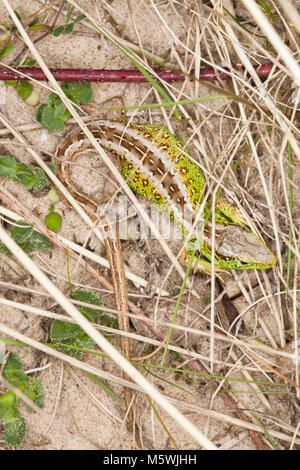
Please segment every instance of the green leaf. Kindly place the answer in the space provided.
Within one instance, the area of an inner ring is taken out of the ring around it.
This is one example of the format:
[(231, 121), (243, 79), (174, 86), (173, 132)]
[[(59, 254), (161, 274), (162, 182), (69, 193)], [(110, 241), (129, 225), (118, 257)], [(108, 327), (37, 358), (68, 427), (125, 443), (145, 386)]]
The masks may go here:
[(54, 212), (50, 212), (46, 217), (46, 224), (49, 230), (50, 230), (55, 232), (59, 230), (61, 226), (61, 221), (62, 221), (61, 217), (58, 213)]
[(42, 115), (44, 108), (48, 105), (44, 104), (41, 104), (38, 109), (36, 115), (36, 120), (41, 123), (42, 123)]
[(57, 106), (61, 103), (61, 99), (60, 98), (56, 93), (52, 92), (49, 96), (48, 98), (48, 102), (47, 104), (51, 107), (55, 108)]
[(50, 248), (52, 245), (50, 241), (50, 240), (40, 233), (34, 230), (30, 239), (25, 242), (25, 243), (21, 245), (21, 247), (26, 253), (43, 250)]
[(68, 120), (71, 114), (70, 111), (66, 108), (65, 112), (61, 118), (64, 122), (65, 120), (66, 122), (67, 118)]
[(36, 61), (35, 60), (28, 57), (24, 60), (24, 61), (22, 65), (23, 66), (32, 66), (36, 64)]
[(37, 17), (35, 17), (28, 26), (29, 28), (34, 26), (39, 22), (39, 18)]
[(62, 101), (61, 101), (55, 105), (54, 110), (54, 117), (62, 119), (62, 118), (64, 115), (67, 108), (66, 107)]
[(65, 82), (62, 84), (62, 88), (66, 95), (73, 101), (75, 101), (75, 99), (81, 103), (85, 103), (89, 102), (92, 98), (92, 91), (91, 84), (88, 82)]
[(4, 435), (5, 442), (9, 445), (14, 447), (18, 447), (22, 442), (24, 439), (26, 431), (26, 422), (24, 418), (20, 417), (18, 418), (14, 418), (7, 424), (5, 428)]
[(74, 345), (79, 346), (77, 347), (89, 349), (93, 347), (95, 344), (94, 340), (91, 338), (85, 333), (83, 333), (80, 337), (75, 340)]
[(28, 28), (28, 31), (40, 31), (44, 29), (44, 25), (38, 25)]
[(6, 393), (1, 396), (0, 397), (0, 420), (5, 423), (9, 422), (12, 418), (20, 416), (19, 415), (19, 411), (17, 405), (18, 401), (16, 395), (10, 390), (9, 389)]
[(35, 176), (35, 183), (32, 187), (33, 191), (36, 192), (40, 191), (45, 188), (48, 184), (48, 180), (46, 175), (43, 170), (39, 167), (37, 166), (33, 166), (32, 171), (34, 172)]
[(57, 203), (60, 199), (60, 198), (56, 190), (54, 189), (56, 188), (51, 188), (47, 195), (50, 200), (52, 203), (53, 204)]
[(10, 176), (16, 172), (17, 168), (17, 164), (16, 159), (10, 156), (0, 156), (0, 175), (1, 177), (5, 177)]
[(10, 383), (17, 388), (21, 386), (25, 387), (25, 386), (29, 381), (28, 376), (21, 370), (22, 364), (17, 354), (10, 353), (6, 363), (2, 374), (5, 379)]
[[(12, 226), (7, 229), (11, 234), (12, 237), (18, 244), (26, 253), (39, 250), (43, 250), (51, 247), (51, 242), (45, 236), (38, 232), (34, 230), (32, 225), (22, 220), (17, 222), (18, 226)], [(0, 251), (6, 254), (10, 254), (9, 250), (6, 247), (3, 243), (0, 243)], [(23, 224), (26, 227), (22, 227)]]
[(19, 244), (21, 244), (25, 242), (32, 236), (34, 229), (33, 230), (33, 225), (28, 223), (24, 221), (18, 221), (15, 225), (9, 228), (8, 230), (15, 241)]
[(11, 43), (7, 44), (0, 52), (0, 58), (1, 58), (9, 54), (13, 51), (14, 47), (15, 46)]
[[(63, 341), (64, 345), (63, 345), (59, 343), (57, 345), (57, 350), (61, 352), (77, 359), (81, 359), (82, 357), (82, 351), (78, 350), (78, 348), (82, 348), (83, 346), (78, 338), (73, 338), (75, 339), (65, 340)], [(70, 347), (67, 347), (66, 344), (70, 344)], [(94, 345), (93, 343), (92, 346)]]
[[(31, 400), (39, 406), (43, 408), (43, 389), (41, 384), (39, 380), (35, 379), (30, 383), (29, 377), (21, 370), (22, 364), (17, 354), (11, 353), (6, 363), (2, 374), (4, 378), (17, 388), (22, 391)], [(2, 401), (2, 407), (10, 405), (10, 407), (17, 405), (17, 400), (13, 401), (12, 397), (8, 396), (5, 398), (1, 397), (0, 404)], [(12, 415), (10, 412), (10, 416), (19, 416), (16, 414)], [(7, 401), (10, 397), (11, 402)]]
[(7, 33), (3, 33), (0, 37), (0, 44), (4, 42), (9, 36), (9, 34)]
[[(61, 124), (64, 128), (63, 121), (67, 120), (70, 116), (70, 113), (63, 103), (58, 95), (54, 93), (51, 93), (48, 98), (48, 104), (47, 106), (53, 111), (47, 111), (48, 115), (52, 113), (53, 117), (53, 119), (60, 121), (61, 121)], [(54, 129), (48, 129), (51, 130), (56, 130)], [(42, 120), (43, 118), (43, 113), (42, 115)], [(62, 130), (64, 129), (59, 129)]]
[[(61, 322), (58, 320), (54, 320), (51, 329), (50, 336), (52, 340), (56, 341), (60, 341), (57, 345), (58, 350), (73, 357), (80, 358), (82, 357), (82, 351), (78, 350), (78, 348), (90, 348), (94, 346), (95, 342), (77, 325), (67, 322)], [(69, 336), (68, 338), (64, 338), (65, 336)], [(71, 347), (66, 346), (69, 344)]]
[(63, 120), (54, 116), (55, 108), (51, 108), (50, 106), (45, 106), (42, 111), (42, 123), (43, 127), (44, 127), (50, 131), (59, 132), (64, 130), (65, 128)]
[(13, 80), (4, 80), (4, 83), (9, 86), (15, 86), (17, 85), (17, 81)]
[(58, 37), (59, 36), (63, 33), (64, 27), (64, 25), (61, 25), (57, 27), (53, 30), (52, 34), (54, 37)]
[[(101, 325), (117, 329), (118, 327), (118, 320), (115, 318), (108, 316), (110, 315), (104, 314), (101, 316), (100, 323)], [(111, 335), (101, 332), (108, 337), (108, 336), (112, 336)]]
[(11, 175), (11, 180), (14, 181), (23, 183), (27, 189), (32, 189), (33, 187), (36, 183), (37, 182), (36, 177), (32, 172), (26, 165), (21, 163), (17, 163), (17, 168), (16, 173), (15, 173)]
[(77, 95), (72, 94), (67, 86), (63, 87), (64, 84), (68, 84), (67, 83), (66, 81), (62, 86), (63, 89), (67, 97), (75, 104), (79, 106), (80, 105), (80, 101), (79, 100), (76, 96)]
[[(13, 10), (16, 16), (21, 23), (22, 23), (22, 19), (19, 13), (17, 12), (19, 11)], [(11, 16), (9, 14), (9, 18), (12, 22), (13, 21)]]
[(9, 255), (11, 254), (7, 247), (1, 242), (0, 243), (0, 252), (4, 254)]
[(27, 189), (32, 189), (36, 192), (41, 190), (48, 184), (48, 180), (44, 172), (41, 168), (36, 165), (27, 166), (23, 163), (17, 162), (16, 159), (10, 156), (0, 156), (0, 177), (10, 176), (11, 180), (14, 181), (21, 182), (25, 185)]
[(87, 376), (93, 381), (101, 387), (105, 391), (112, 396), (112, 397), (120, 402), (122, 402), (122, 399), (109, 387), (97, 377), (93, 374), (82, 370), (83, 373)]
[[(64, 122), (70, 117), (70, 113), (58, 95), (54, 93), (51, 93), (48, 98), (47, 105), (45, 104), (39, 106), (36, 116), (37, 121), (42, 123), (43, 127), (51, 131), (59, 132), (64, 130)], [(76, 104), (85, 103), (89, 102), (92, 98), (92, 90), (91, 85), (87, 82), (80, 83), (74, 82), (64, 82), (62, 85), (62, 89), (68, 98)]]
[(74, 21), (74, 23), (78, 22), (86, 18), (86, 15), (82, 14), (82, 15), (77, 16)]
[(35, 404), (41, 408), (45, 407), (44, 406), (44, 400), (43, 402), (44, 393), (42, 385), (39, 379), (34, 379), (32, 386), (35, 394), (35, 396), (34, 400)]
[(3, 372), (3, 377), (5, 377), (11, 384), (17, 388), (23, 389), (25, 388), (25, 384), (29, 381), (28, 376), (20, 369), (12, 369), (5, 372)]
[(86, 103), (90, 101), (91, 101), (93, 93), (92, 92), (92, 88), (90, 83), (88, 82), (79, 83), (77, 82), (78, 83), (74, 86), (77, 90), (77, 98), (79, 99), (80, 103)]
[(66, 24), (68, 23), (73, 12), (75, 8), (74, 6), (70, 8), (66, 15)]
[(21, 369), (22, 365), (22, 363), (18, 355), (14, 353), (10, 353), (5, 365), (4, 371), (12, 369)]
[(51, 340), (64, 342), (65, 341), (63, 340), (76, 338), (82, 331), (82, 330), (78, 325), (68, 322), (64, 322), (60, 320), (54, 320), (52, 323), (50, 331), (50, 336)]
[(28, 224), (27, 222), (20, 220), (16, 222), (19, 225), (12, 226), (9, 230), (11, 234), (14, 238), (16, 242), (21, 243), (30, 239), (31, 239), (35, 231), (32, 224)]
[[(43, 388), (40, 381), (38, 379), (34, 379), (32, 383), (28, 384), (24, 391), (24, 392), (28, 398), (41, 408), (45, 407), (44, 406), (44, 402), (43, 399), (44, 393)], [(26, 405), (28, 411), (32, 412), (33, 410), (31, 407)]]
[[(79, 326), (69, 322), (63, 322), (59, 320), (54, 320), (51, 326), (50, 334), (51, 340), (59, 341), (65, 345), (59, 344), (58, 349), (66, 354), (79, 358), (81, 357), (82, 353), (76, 349), (74, 347), (80, 348), (91, 348), (95, 343)], [(99, 307), (103, 305), (101, 299), (90, 291), (79, 290), (72, 293), (70, 297), (73, 299), (99, 306)], [(99, 315), (103, 315), (103, 311), (99, 309), (95, 310), (88, 307), (83, 307), (79, 306), (78, 309), (89, 321), (95, 321)], [(68, 348), (67, 344), (73, 347)]]
[[(75, 291), (70, 294), (70, 298), (76, 300), (83, 302), (92, 304), (100, 307), (104, 304), (103, 303), (100, 298), (93, 293), (93, 292), (86, 290), (79, 290)], [(99, 309), (95, 310), (87, 307), (77, 306), (78, 310), (91, 322), (95, 322), (96, 321), (98, 316), (103, 314), (103, 311)]]
[(66, 25), (64, 29), (64, 34), (69, 34), (73, 32), (74, 27), (74, 23), (69, 23), (71, 24)]
[[(26, 424), (25, 419), (21, 417), (18, 408), (18, 400), (16, 395), (9, 389), (5, 394), (0, 397), (0, 419), (5, 425), (4, 438), (7, 444), (16, 447), (21, 444), (25, 436), (26, 430)], [(29, 377), (21, 370), (22, 364), (18, 354), (10, 353), (5, 365), (2, 375), (6, 380), (25, 394), (31, 400), (39, 406), (43, 408), (43, 394), (44, 396), (42, 385), (38, 379), (34, 379), (30, 381)], [(31, 411), (33, 410), (27, 406), (28, 410)]]
[[(78, 310), (91, 322), (96, 322), (100, 316), (100, 323), (105, 326), (113, 328), (118, 328), (118, 323), (117, 319), (103, 313), (102, 309), (92, 309), (88, 307), (77, 306)], [(71, 293), (70, 296), (72, 299), (81, 301), (82, 302), (89, 303), (101, 307), (103, 304), (100, 298), (92, 292), (87, 290), (78, 290)]]
[(24, 99), (26, 99), (31, 95), (33, 88), (33, 84), (27, 81), (22, 81), (18, 83), (17, 91), (20, 97)]

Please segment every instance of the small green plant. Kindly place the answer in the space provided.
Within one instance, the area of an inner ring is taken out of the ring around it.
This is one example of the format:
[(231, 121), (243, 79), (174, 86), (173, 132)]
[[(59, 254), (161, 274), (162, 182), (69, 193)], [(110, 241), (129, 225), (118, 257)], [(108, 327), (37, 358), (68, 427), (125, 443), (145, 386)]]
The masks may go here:
[(83, 103), (87, 103), (91, 100), (93, 95), (92, 92), (91, 84), (88, 82), (65, 82), (62, 84), (62, 88), (67, 97), (78, 106)]
[[(0, 37), (0, 44), (8, 39), (11, 34), (17, 31), (17, 29), (15, 25), (9, 25), (4, 23), (0, 23), (0, 25), (4, 28), (6, 32)], [(41, 30), (45, 27), (43, 26), (45, 25), (39, 24), (39, 18), (35, 17), (29, 24), (25, 26), (26, 31), (36, 31)], [(0, 58), (1, 58), (10, 53), (11, 53), (15, 46), (11, 43), (7, 43), (0, 51)], [(22, 19), (19, 13), (15, 10), (14, 11), (14, 12), (21, 23), (23, 23)], [(10, 16), (8, 17), (12, 19)]]
[(67, 13), (66, 15), (65, 24), (57, 26), (52, 32), (53, 36), (57, 37), (61, 35), (62, 34), (68, 34), (72, 33), (74, 28), (75, 24), (82, 20), (86, 18), (86, 16), (84, 15), (80, 15), (75, 18), (73, 22), (69, 23), (72, 14), (74, 10), (74, 7), (71, 7)]
[[(51, 340), (57, 342), (57, 346), (58, 350), (73, 357), (80, 359), (83, 353), (76, 348), (90, 348), (94, 346), (95, 342), (76, 324), (59, 320), (54, 320), (51, 325), (50, 336)], [(102, 309), (92, 309), (88, 307), (77, 306), (78, 310), (91, 322), (96, 322), (99, 317), (101, 318), (101, 324), (107, 326), (114, 328), (118, 327), (118, 321), (103, 313)], [(101, 307), (102, 303), (101, 299), (92, 292), (87, 290), (78, 290), (71, 293), (70, 297), (75, 300), (78, 300), (82, 302), (89, 303)], [(71, 346), (69, 349), (67, 345)]]
[(57, 132), (63, 131), (65, 127), (64, 123), (70, 116), (69, 112), (57, 94), (51, 93), (48, 98), (47, 104), (41, 104), (37, 111), (36, 117), (37, 121), (41, 123), (43, 127), (50, 131)]
[(5, 80), (4, 83), (9, 86), (16, 86), (17, 88), (17, 92), (20, 97), (26, 101), (26, 103), (32, 106), (36, 106), (39, 102), (40, 101), (40, 97), (39, 93), (35, 90), (31, 82), (25, 80), (23, 81), (18, 82), (15, 80)]
[(19, 95), (21, 98), (26, 99), (30, 96), (33, 90), (33, 84), (27, 81), (22, 81), (18, 83), (17, 87), (17, 91)]
[[(9, 390), (0, 397), (0, 421), (5, 425), (4, 436), (5, 441), (9, 446), (17, 447), (21, 444), (25, 436), (26, 430), (26, 422), (24, 418), (20, 416), (20, 412), (18, 406), (18, 397), (10, 390)], [(2, 374), (5, 379), (16, 388), (22, 392), (40, 408), (44, 407), (43, 396), (44, 395), (42, 385), (38, 379), (30, 379), (22, 370), (22, 364), (17, 354), (10, 353), (6, 363)], [(32, 408), (26, 405), (28, 411), (32, 413)]]
[(33, 59), (29, 57), (26, 57), (22, 64), (20, 65), (23, 67), (31, 67), (35, 65), (36, 65), (36, 60)]
[[(45, 236), (38, 232), (34, 230), (33, 225), (29, 224), (22, 220), (16, 222), (16, 224), (9, 227), (7, 229), (10, 233), (14, 241), (27, 253), (39, 250), (47, 249), (51, 247), (51, 242)], [(7, 254), (10, 254), (10, 252), (4, 244), (0, 241), (0, 252)]]
[(60, 229), (62, 220), (60, 215), (56, 212), (51, 211), (46, 217), (46, 224), (48, 229), (55, 232), (59, 230)]
[[(27, 189), (32, 189), (35, 193), (45, 188), (49, 183), (45, 173), (41, 168), (34, 164), (29, 166), (23, 163), (18, 162), (14, 157), (8, 156), (0, 156), (0, 177), (10, 177), (12, 181), (22, 182)], [(51, 245), (47, 238), (33, 230), (32, 226), (24, 222), (27, 228), (19, 227), (15, 230), (13, 228), (8, 229), (17, 243), (27, 252), (43, 249), (50, 247)], [(46, 224), (48, 228), (53, 231), (59, 231), (61, 224), (61, 216), (55, 212), (53, 212), (53, 204), (51, 204), (49, 213), (46, 218)], [(54, 198), (56, 203), (59, 198), (54, 189), (53, 189), (48, 192)], [(0, 251), (7, 253), (10, 252), (0, 242)], [(55, 166), (49, 161), (48, 165), (55, 173)]]
[(0, 58), (1, 58), (11, 53), (14, 48), (13, 44), (9, 43), (7, 45), (3, 47), (0, 51)]
[[(70, 113), (58, 95), (54, 93), (50, 93), (47, 104), (41, 104), (37, 111), (36, 118), (42, 125), (44, 127), (50, 131), (59, 132), (65, 130), (64, 122), (70, 117)], [(79, 106), (80, 104), (89, 102), (92, 98), (92, 89), (90, 83), (86, 82), (64, 82), (61, 88), (69, 99), (75, 104)]]
[[(6, 80), (5, 84), (12, 86), (17, 86), (17, 91), (20, 97), (26, 100), (29, 105), (34, 106), (38, 104), (39, 100), (39, 94), (34, 90), (31, 82), (26, 81), (22, 81), (18, 83), (14, 80)], [(12, 35), (18, 29), (13, 25), (9, 25), (2, 23), (0, 24), (6, 31), (0, 38), (0, 44), (9, 39), (10, 35)], [(43, 29), (44, 25), (39, 24), (39, 19), (40, 18), (36, 17), (24, 28), (28, 31), (35, 31)], [(9, 54), (14, 50), (14, 45), (11, 43), (7, 43), (0, 51), (0, 58), (1, 58)], [(27, 57), (22, 65), (27, 66), (34, 65), (35, 61)], [(17, 17), (21, 23), (23, 22), (20, 14), (16, 11), (14, 11)]]
[[(37, 17), (35, 17), (29, 24), (25, 26), (25, 29), (28, 31), (36, 31), (41, 30), (45, 27), (43, 26), (45, 25), (39, 24), (39, 18)], [(13, 32), (17, 31), (17, 27), (14, 25), (4, 25), (11, 31), (9, 32)], [(14, 12), (20, 22), (23, 23), (23, 21), (19, 13), (15, 10), (14, 11)], [(9, 14), (9, 19), (12, 20), (11, 16)]]
[(58, 194), (55, 189), (56, 188), (51, 188), (49, 192), (48, 193), (48, 198), (50, 199), (51, 203), (49, 207), (49, 213), (46, 217), (45, 221), (48, 229), (55, 232), (59, 230), (61, 226), (62, 220), (60, 215), (56, 212), (54, 212), (54, 206), (60, 199), (59, 195)]
[[(0, 177), (10, 177), (12, 181), (17, 181), (23, 183), (27, 189), (31, 189), (35, 192), (39, 191), (49, 184), (46, 176), (43, 170), (39, 166), (35, 164), (28, 165), (19, 162), (13, 157), (6, 155), (4, 156), (0, 156)], [(48, 165), (54, 173), (55, 171), (55, 167), (52, 163), (48, 163)]]

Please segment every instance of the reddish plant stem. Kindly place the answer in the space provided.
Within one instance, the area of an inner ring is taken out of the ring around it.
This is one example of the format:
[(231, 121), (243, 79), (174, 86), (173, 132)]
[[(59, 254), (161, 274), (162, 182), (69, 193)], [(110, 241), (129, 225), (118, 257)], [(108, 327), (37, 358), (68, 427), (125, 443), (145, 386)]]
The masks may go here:
[[(138, 70), (110, 70), (78, 69), (49, 69), (57, 81), (69, 81), (108, 82), (147, 82), (147, 79)], [(209, 67), (200, 69), (200, 79), (211, 82), (218, 79), (225, 80), (230, 80), (231, 76), (227, 73), (217, 71)], [(181, 82), (185, 80), (186, 76), (174, 71), (157, 70), (156, 73), (159, 77), (167, 82)], [(38, 81), (47, 81), (45, 74), (40, 68), (32, 67), (21, 67), (17, 70)], [(6, 68), (0, 68), (0, 80), (17, 80), (19, 81), (26, 80), (26, 77), (22, 77), (18, 73)], [(253, 66), (260, 78), (266, 78), (270, 73), (272, 69), (276, 72), (280, 70), (277, 66), (275, 69), (273, 64), (267, 64), (259, 66)], [(189, 77), (193, 77), (192, 73)]]

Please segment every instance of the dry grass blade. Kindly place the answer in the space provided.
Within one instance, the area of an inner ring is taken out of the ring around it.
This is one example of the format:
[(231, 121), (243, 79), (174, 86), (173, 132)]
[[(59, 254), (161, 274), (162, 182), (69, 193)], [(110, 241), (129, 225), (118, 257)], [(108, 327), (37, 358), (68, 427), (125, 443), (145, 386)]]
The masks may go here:
[(300, 86), (300, 69), (299, 65), (292, 55), (288, 47), (284, 44), (282, 40), (258, 6), (254, 0), (243, 0), (243, 2), (252, 14), (265, 33), (268, 37), (270, 41), (281, 56), (283, 60), (286, 64), (289, 69), (292, 76), (296, 83)]
[(291, 24), (297, 28), (298, 33), (300, 33), (300, 15), (297, 9), (290, 0), (279, 0), (279, 2), (281, 6), (290, 20)]
[[(121, 246), (109, 240), (111, 272), (114, 286), (98, 268), (107, 269), (110, 262), (102, 259), (93, 222), (48, 169), (40, 156), (45, 147), (46, 155), (52, 156), (64, 140), (61, 135), (48, 132), (36, 124), (35, 113), (13, 87), (0, 83), (0, 137), (0, 155), (11, 155), (20, 163), (40, 165), (65, 197), (54, 204), (63, 221), (60, 234), (49, 233), (43, 221), (50, 209), (46, 193), (35, 194), (10, 177), (1, 179), (1, 218), (10, 230), (20, 218), (34, 224), (35, 230), (50, 237), (54, 244), (52, 248), (34, 254), (31, 260), (11, 245), (19, 259), (6, 255), (1, 258), (0, 302), (3, 319), (0, 329), (5, 347), (22, 348), (17, 339), (31, 345), (21, 350), (28, 359), (27, 369), (36, 370), (48, 387), (53, 373), (62, 385), (63, 374), (56, 361), (46, 370), (38, 351), (102, 378), (120, 390), (128, 389), (127, 408), (134, 411), (142, 445), (151, 448), (168, 447), (172, 438), (179, 448), (205, 447), (210, 448), (297, 448), (300, 444), (298, 423), (300, 390), (299, 347), (299, 238), (300, 190), (299, 104), (300, 100), (299, 63), (299, 1), (211, 0), (207, 2), (174, 0), (141, 2), (137, 0), (103, 3), (90, 0), (59, 2), (36, 2), (40, 9), (26, 1), (15, 0), (14, 6), (23, 20), (22, 26), (13, 13), (11, 1), (3, 0), (1, 4), (0, 63), (3, 68), (23, 56), (37, 60), (36, 66), (49, 78), (49, 84), (28, 79), (45, 102), (51, 93), (57, 93), (73, 117), (68, 122), (76, 126), (74, 132), (90, 141), (88, 155), (77, 156), (70, 166), (71, 179), (78, 176), (78, 189), (89, 186), (91, 198), (103, 190), (97, 176), (109, 167), (109, 179), (115, 169), (87, 127), (90, 117), (79, 115), (89, 110), (73, 106), (49, 71), (60, 69), (128, 70), (136, 67), (144, 77), (152, 77), (145, 83), (92, 83), (93, 99), (88, 108), (102, 112), (114, 96), (122, 96), (131, 120), (123, 135), (124, 147), (132, 145), (128, 130), (137, 125), (154, 124), (168, 129), (181, 140), (207, 181), (199, 216), (211, 206), (210, 220), (211, 249), (218, 257), (220, 220), (216, 205), (221, 191), (241, 212), (249, 227), (278, 258), (276, 266), (265, 270), (235, 270), (222, 276), (224, 293), (217, 293), (215, 280), (188, 273), (189, 286), (182, 285), (183, 271), (175, 256), (189, 240), (164, 238), (163, 225), (153, 217), (150, 222), (151, 235), (142, 240), (121, 240)], [(121, 409), (114, 406), (114, 397), (99, 389), (78, 371), (67, 386), (81, 388), (81, 416), (72, 404), (67, 408), (62, 386), (59, 390), (61, 408), (54, 404), (55, 418), (47, 429), (51, 440), (67, 413), (71, 413), (77, 440), (81, 443), (83, 412), (88, 414), (88, 425), (95, 423), (96, 433), (91, 440), (104, 448), (131, 448), (132, 433), (125, 435)], [(96, 349), (81, 348), (86, 361), (75, 360), (45, 345), (54, 321), (69, 322), (75, 330), (79, 324), (97, 343)], [(74, 289), (88, 289), (102, 296), (103, 315), (120, 315), (120, 329), (85, 322), (62, 293), (69, 291), (68, 276)], [(118, 171), (116, 189), (124, 192), (142, 216), (134, 226), (147, 224), (151, 205), (134, 196)], [(133, 369), (133, 365), (163, 390), (163, 406), (167, 410), (166, 398), (174, 406), (177, 423), (157, 403), (161, 396)], [(168, 83), (155, 75), (157, 67), (180, 72), (185, 81)], [(208, 85), (201, 80), (201, 71), (209, 68), (214, 71), (218, 83)], [(245, 327), (238, 331), (223, 321), (224, 309)], [(52, 25), (63, 30), (67, 20), (75, 25), (71, 34), (52, 35)], [(28, 29), (28, 22), (38, 14), (42, 29), (36, 31)], [(101, 409), (103, 392), (108, 405), (95, 417), (92, 402)], [(134, 284), (125, 284), (122, 254), (131, 273), (124, 273)], [(12, 55), (1, 55), (3, 48), (11, 39)], [(99, 334), (100, 329), (112, 336), (108, 345)], [(159, 168), (162, 182), (168, 180), (168, 170)], [(172, 328), (171, 343), (165, 348), (165, 339)], [(128, 331), (129, 318), (138, 332)], [(178, 410), (189, 413), (190, 424)], [(124, 378), (116, 364), (126, 367)], [(0, 238), (10, 243), (1, 227)], [(256, 73), (268, 66), (268, 75)], [(117, 437), (104, 436), (106, 428)], [(63, 446), (68, 447), (66, 434), (62, 436)], [(46, 293), (38, 284), (37, 277), (47, 289)], [(86, 257), (75, 266), (78, 255)], [(147, 146), (141, 159), (149, 157)], [(162, 347), (166, 362), (161, 366)], [(222, 80), (225, 70), (230, 80)], [(59, 307), (64, 306), (71, 319)], [(121, 348), (121, 355), (111, 347)]]

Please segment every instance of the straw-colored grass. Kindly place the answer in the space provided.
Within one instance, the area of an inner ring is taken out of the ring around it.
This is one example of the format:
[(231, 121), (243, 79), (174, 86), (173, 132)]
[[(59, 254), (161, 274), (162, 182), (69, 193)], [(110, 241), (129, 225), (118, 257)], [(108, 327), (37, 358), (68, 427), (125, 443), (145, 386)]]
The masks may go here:
[[(11, 40), (26, 44), (29, 54), (43, 70), (49, 81), (39, 85), (44, 92), (55, 91), (69, 110), (75, 123), (82, 129), (103, 161), (115, 176), (119, 185), (156, 237), (158, 245), (169, 265), (154, 292), (156, 296), (153, 303), (146, 294), (142, 300), (149, 309), (151, 333), (147, 339), (138, 333), (115, 330), (103, 327), (103, 331), (113, 332), (137, 344), (150, 345), (157, 349), (153, 367), (157, 365), (163, 353), (167, 331), (169, 351), (180, 353), (183, 363), (178, 368), (202, 372), (210, 398), (205, 408), (185, 395), (184, 401), (170, 395), (169, 390), (177, 388), (173, 367), (168, 364), (161, 370), (151, 370), (152, 353), (133, 358), (133, 366), (76, 308), (57, 284), (66, 279), (66, 271), (49, 278), (38, 256), (30, 258), (11, 240), (4, 228), (0, 226), (0, 240), (11, 250), (18, 262), (48, 292), (26, 290), (33, 298), (50, 297), (95, 341), (107, 365), (113, 360), (126, 376), (106, 372), (86, 361), (74, 359), (23, 333), (5, 322), (0, 323), (0, 334), (25, 344), (67, 363), (67, 376), (78, 384), (81, 390), (107, 419), (122, 441), (123, 429), (117, 429), (130, 413), (138, 413), (138, 401), (146, 394), (148, 407), (152, 405), (152, 431), (159, 427), (175, 446), (181, 448), (180, 435), (170, 425), (168, 414), (190, 437), (195, 448), (216, 449), (219, 439), (213, 424), (234, 426), (243, 440), (248, 438), (246, 448), (293, 448), (300, 445), (299, 426), (284, 411), (280, 413), (275, 409), (287, 410), (287, 396), (289, 392), (295, 415), (299, 421), (299, 408), (296, 404), (300, 396), (298, 339), (299, 335), (299, 192), (300, 169), (299, 126), (300, 71), (298, 33), (300, 29), (299, 2), (284, 1), (272, 2), (272, 14), (253, 0), (238, 2), (212, 0), (210, 5), (196, 1), (129, 1), (123, 38), (118, 31), (118, 14), (122, 25), (122, 13), (115, 10), (118, 1), (109, 5), (90, 2), (91, 8), (82, 8), (73, 0), (67, 0), (77, 14), (86, 14), (86, 19), (80, 23), (81, 31), (114, 47), (121, 60), (141, 71), (149, 81), (147, 91), (138, 91), (139, 103), (126, 103), (130, 112), (129, 119), (138, 122), (158, 122), (183, 138), (207, 179), (207, 192), (214, 204), (221, 188), (231, 202), (241, 209), (249, 225), (274, 251), (278, 259), (277, 265), (271, 270), (252, 273), (235, 271), (225, 279), (241, 294), (235, 304), (247, 327), (246, 335), (236, 336), (233, 330), (218, 320), (217, 314), (223, 293), (218, 291), (213, 263), (211, 284), (200, 292), (196, 289), (206, 282), (185, 271), (138, 198), (131, 191), (86, 125), (88, 118), (68, 100), (49, 70), (50, 64), (33, 39), (15, 15), (9, 0), (2, 0), (2, 12), (10, 15), (19, 32)], [(40, 127), (34, 123), (17, 124), (2, 111), (0, 136), (6, 139), (8, 132), (43, 169), (89, 231), (101, 239), (101, 235), (88, 215), (43, 161), (40, 150), (31, 147), (29, 135)], [(129, 387), (134, 395), (124, 420), (108, 409), (81, 381), (75, 367), (106, 380), (111, 388), (115, 385)], [(103, 282), (94, 265), (110, 266), (106, 259), (73, 242), (72, 233), (68, 238), (52, 234), (52, 241), (61, 249), (69, 249), (74, 260), (96, 280)], [(47, 235), (47, 230), (36, 216), (30, 214), (25, 201), (20, 201), (3, 186), (0, 191), (4, 203), (0, 208), (1, 216), (15, 221), (22, 217)], [(124, 313), (134, 320), (145, 321), (143, 309), (137, 301), (144, 294), (136, 288), (149, 288), (150, 281), (126, 268), (125, 274), (135, 287), (128, 283), (129, 311)], [(171, 41), (167, 60), (148, 43), (141, 31), (140, 15), (143, 8), (152, 27)], [(166, 68), (175, 68), (187, 76), (192, 69), (196, 79), (170, 84), (153, 79), (156, 64)], [(197, 80), (200, 68), (209, 65), (220, 71), (228, 68), (233, 81), (208, 84)], [(63, 315), (29, 304), (23, 304), (23, 311), (35, 318), (66, 319)], [(263, 82), (252, 66), (271, 62), (281, 71), (272, 73)], [(19, 302), (1, 296), (0, 305), (17, 310), (22, 308)], [(243, 448), (233, 432), (230, 440), (221, 444), (221, 448)], [(178, 385), (178, 389), (198, 394), (194, 375), (192, 384)], [(41, 11), (41, 15), (54, 15), (59, 9), (57, 1)], [(199, 338), (198, 350), (183, 341), (190, 334)], [(19, 287), (3, 278), (0, 287), (17, 292)], [(180, 312), (190, 320), (172, 324), (172, 314)], [(159, 372), (168, 388), (167, 396), (157, 388)], [(40, 9), (45, 3), (35, 2), (27, 16)], [(181, 343), (173, 342), (172, 329), (183, 338)], [(165, 12), (171, 10), (177, 23), (171, 24)], [(160, 311), (169, 311), (168, 322), (160, 318)], [(149, 360), (147, 376), (144, 368), (137, 365)], [(104, 311), (116, 313), (104, 300)], [(103, 295), (111, 295), (108, 280)], [(201, 416), (201, 427), (194, 424), (197, 415)], [(131, 448), (128, 434), (123, 448)], [(135, 442), (143, 442), (143, 432)], [(64, 16), (67, 9), (63, 8), (58, 12)], [(101, 15), (108, 19), (104, 27)], [(211, 374), (209, 383), (204, 370)], [(198, 329), (197, 321), (201, 322), (203, 329)], [(58, 411), (57, 396), (54, 414)], [(152, 101), (148, 107), (144, 101)], [(193, 418), (188, 420), (187, 411)]]

